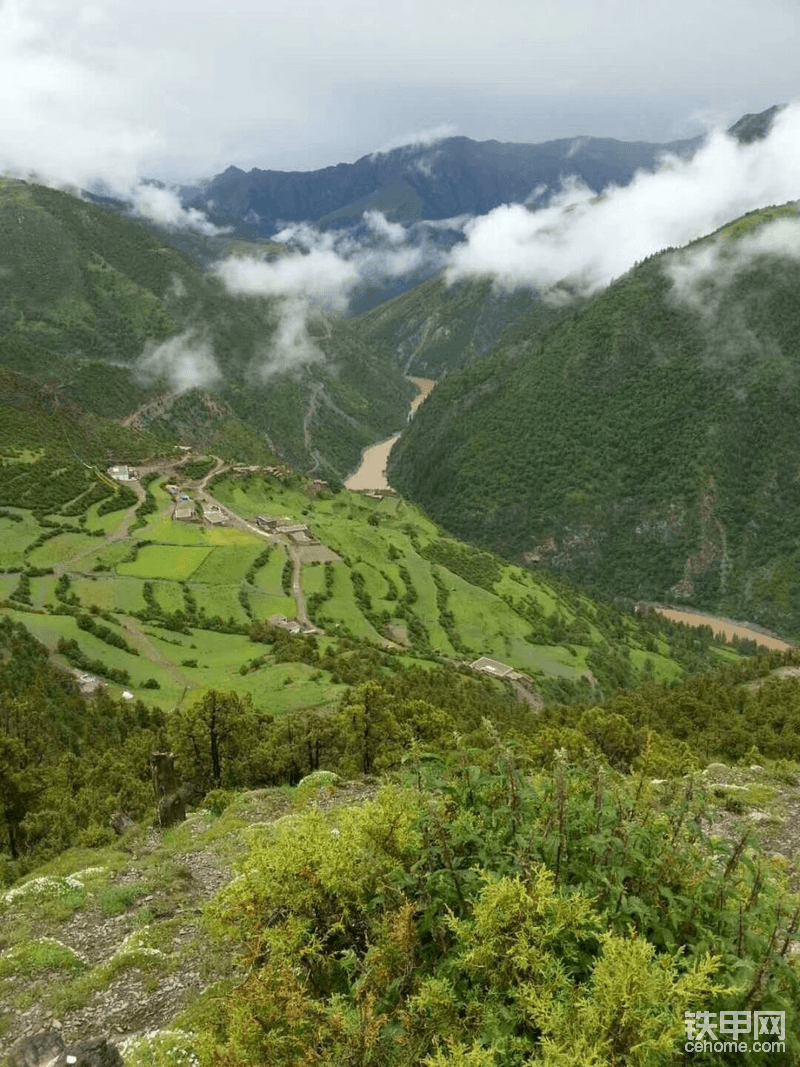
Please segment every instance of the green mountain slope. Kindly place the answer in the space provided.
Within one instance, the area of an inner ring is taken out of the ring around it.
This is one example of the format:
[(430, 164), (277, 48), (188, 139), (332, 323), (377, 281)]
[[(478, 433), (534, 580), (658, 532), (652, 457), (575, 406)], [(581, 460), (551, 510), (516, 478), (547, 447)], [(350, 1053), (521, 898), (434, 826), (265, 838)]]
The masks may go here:
[[(135, 411), (155, 396), (172, 395), (192, 384), (206, 384), (227, 406), (229, 416), (244, 421), (294, 463), (344, 477), (364, 446), (402, 425), (413, 388), (384, 357), (359, 339), (348, 322), (313, 321), (307, 325), (318, 355), (298, 366), (273, 352), (283, 310), (275, 300), (231, 296), (219, 281), (152, 236), (145, 228), (111, 211), (56, 190), (4, 179), (0, 185), (0, 363), (16, 371), (58, 384), (64, 394), (91, 411), (118, 419)], [(157, 377), (144, 378), (137, 363), (145, 352), (171, 340), (178, 348), (157, 360)], [(208, 370), (211, 356), (220, 372), (215, 380)], [(195, 418), (197, 437), (202, 438), (200, 420)], [(143, 421), (163, 414), (144, 413)]]
[(562, 305), (543, 301), (530, 289), (504, 290), (495, 288), (490, 280), (463, 281), (448, 286), (441, 275), (383, 304), (355, 320), (360, 336), (385, 350), (406, 373), (437, 378), (492, 350), (499, 344), (510, 344), (520, 337), (542, 336), (567, 314), (574, 314), (573, 306), (567, 312)]
[[(657, 600), (679, 599), (800, 634), (800, 479), (799, 414), (800, 261), (794, 255), (761, 252), (737, 239), (755, 236), (766, 222), (782, 216), (796, 217), (795, 205), (751, 214), (689, 250), (717, 257), (709, 271), (683, 253), (666, 252), (640, 265), (546, 337), (496, 351), (441, 382), (393, 451), (392, 482), (455, 534), (517, 559), (546, 564), (610, 594)], [(696, 284), (679, 293), (674, 272), (694, 262)]]

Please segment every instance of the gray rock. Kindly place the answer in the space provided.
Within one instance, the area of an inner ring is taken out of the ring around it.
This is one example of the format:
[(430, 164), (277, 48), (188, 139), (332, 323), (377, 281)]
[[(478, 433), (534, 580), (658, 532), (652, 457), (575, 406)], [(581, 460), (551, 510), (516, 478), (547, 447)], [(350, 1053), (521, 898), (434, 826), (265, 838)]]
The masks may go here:
[(8, 1060), (9, 1067), (124, 1067), (122, 1057), (115, 1045), (111, 1044), (104, 1037), (90, 1038), (66, 1046), (63, 1037), (55, 1029), (23, 1038), (12, 1047)]
[(64, 1051), (64, 1040), (57, 1031), (53, 1030), (38, 1033), (28, 1037), (23, 1038), (12, 1047), (8, 1057), (9, 1067), (49, 1067), (56, 1064)]
[(123, 812), (114, 812), (110, 818), (110, 824), (115, 833), (120, 836), (133, 827), (136, 822)]

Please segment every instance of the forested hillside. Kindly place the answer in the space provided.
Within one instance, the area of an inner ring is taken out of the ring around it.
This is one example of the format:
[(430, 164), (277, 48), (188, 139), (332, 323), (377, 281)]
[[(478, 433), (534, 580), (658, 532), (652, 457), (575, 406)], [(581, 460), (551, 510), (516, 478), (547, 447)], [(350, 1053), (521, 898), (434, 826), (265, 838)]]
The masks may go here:
[(354, 321), (361, 337), (388, 352), (399, 367), (407, 373), (437, 378), (489, 352), (499, 345), (507, 346), (520, 339), (530, 340), (544, 335), (563, 318), (574, 314), (574, 306), (542, 300), (538, 294), (529, 288), (506, 290), (497, 288), (490, 279), (457, 282), (450, 285), (440, 276), (425, 282), (406, 293), (380, 305)]
[[(366, 444), (402, 425), (413, 388), (385, 357), (361, 342), (347, 323), (317, 318), (308, 323), (309, 338), (300, 361), (280, 348), (283, 309), (277, 300), (231, 295), (217, 276), (204, 273), (177, 251), (155, 239), (143, 226), (86, 200), (40, 186), (5, 179), (0, 182), (0, 364), (45, 382), (89, 411), (115, 418), (126, 417), (155, 397), (163, 402), (143, 412), (140, 422), (160, 421), (153, 429), (173, 440), (185, 432), (196, 444), (219, 438), (221, 420), (242, 423), (294, 463), (326, 470), (333, 478), (345, 476)], [(171, 417), (175, 395), (188, 393), (181, 411)], [(212, 391), (216, 404), (197, 392), (198, 387)], [(248, 458), (240, 434), (240, 459)]]
[(392, 482), (455, 534), (515, 558), (563, 572), (610, 595), (656, 600), (681, 599), (798, 634), (800, 630), (799, 572), (800, 454), (796, 432), (799, 412), (800, 261), (797, 256), (797, 209), (794, 204), (754, 213), (680, 252), (667, 251), (636, 267), (541, 340), (538, 335), (497, 350), (442, 380), (402, 437), (392, 456)]

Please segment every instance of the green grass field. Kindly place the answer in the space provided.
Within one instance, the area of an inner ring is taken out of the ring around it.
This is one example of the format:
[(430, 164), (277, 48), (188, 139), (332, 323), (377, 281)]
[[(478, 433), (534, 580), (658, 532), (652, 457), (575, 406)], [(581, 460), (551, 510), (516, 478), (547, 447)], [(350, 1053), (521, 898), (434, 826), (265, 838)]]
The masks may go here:
[(0, 516), (0, 571), (9, 567), (22, 565), (25, 550), (39, 535), (41, 529), (29, 512), (25, 512), (18, 509), (6, 509), (23, 517), (23, 522), (17, 522)]
[[(285, 549), (281, 546), (275, 546), (272, 551), (266, 564), (258, 569), (255, 576), (255, 587), (262, 592), (274, 596), (283, 596), (282, 577), (283, 569), (288, 558)], [(303, 568), (303, 579), (305, 580), (306, 573), (320, 568)]]
[[(282, 576), (288, 557), (285, 547), (274, 543), (267, 561), (249, 580), (246, 575), (270, 541), (247, 531), (174, 522), (169, 516), (170, 498), (155, 484), (150, 487), (160, 507), (131, 538), (110, 543), (84, 534), (60, 534), (24, 557), (25, 549), (42, 530), (27, 511), (21, 523), (0, 519), (0, 559), (40, 566), (60, 565), (71, 578), (70, 590), (85, 610), (92, 606), (116, 614), (121, 634), (140, 654), (135, 657), (79, 630), (73, 616), (11, 612), (53, 651), (60, 637), (74, 638), (88, 657), (130, 673), (129, 688), (139, 699), (168, 708), (198, 698), (211, 687), (248, 694), (275, 714), (290, 714), (297, 709), (334, 707), (344, 687), (332, 685), (329, 674), (300, 663), (274, 664), (267, 646), (252, 643), (246, 634), (228, 634), (192, 627), (190, 633), (179, 633), (133, 616), (146, 609), (145, 582), (149, 582), (160, 610), (168, 616), (186, 611), (185, 590), (192, 592), (200, 618), (249, 623), (240, 595), (244, 590), (253, 619), (297, 615), (295, 599), (283, 592)], [(314, 498), (272, 480), (250, 479), (248, 483), (226, 480), (211, 489), (213, 494), (248, 520), (259, 514), (283, 515), (308, 524), (322, 542), (347, 559), (332, 565), (333, 593), (317, 610), (317, 621), (329, 634), (319, 636), (320, 649), (345, 633), (383, 646), (383, 618), (405, 628), (411, 641), (456, 660), (487, 655), (531, 674), (574, 679), (585, 673), (588, 645), (611, 639), (626, 642), (635, 669), (669, 681), (681, 673), (663, 640), (649, 653), (632, 618), (610, 623), (581, 595), (561, 596), (535, 573), (501, 561), (492, 593), (422, 555), (434, 541), (439, 552), (442, 532), (414, 506), (395, 497), (374, 501), (346, 492)], [(578, 613), (588, 628), (584, 643), (530, 644), (532, 601), (546, 641), (548, 617), (572, 624)], [(58, 607), (54, 575), (31, 578), (33, 608)], [(447, 606), (462, 647), (455, 649), (441, 621), (434, 574), (439, 576), (449, 593)], [(306, 564), (301, 571), (305, 596), (325, 592), (326, 564)], [(125, 512), (97, 518), (92, 507), (86, 524), (109, 533), (120, 528)], [(360, 574), (371, 606), (361, 608), (350, 575)], [(0, 598), (9, 596), (19, 582), (18, 575), (0, 575)], [(473, 559), (445, 557), (464, 574)], [(414, 656), (413, 646), (405, 657), (408, 663), (427, 664)], [(246, 669), (252, 660), (266, 657), (256, 670)], [(736, 658), (731, 650), (719, 650), (720, 658)], [(392, 584), (400, 599), (388, 597)], [(159, 687), (142, 688), (152, 678)]]
[(50, 539), (29, 553), (28, 558), (32, 565), (38, 567), (52, 566), (63, 562), (97, 544), (95, 539), (83, 534), (65, 533)]
[(247, 623), (247, 616), (239, 600), (237, 586), (216, 586), (195, 584), (193, 580), (190, 586), (199, 610), (204, 612), (209, 618), (219, 616), (226, 621), (232, 617), (236, 622)]
[(296, 616), (297, 609), (295, 598), (282, 595), (274, 595), (258, 591), (248, 593), (254, 617), (258, 619), (265, 619), (275, 614), (284, 614), (288, 619)]
[(238, 585), (244, 580), (245, 574), (261, 551), (259, 546), (243, 547), (226, 546), (212, 548), (206, 557), (193, 573), (192, 582), (211, 585)]
[(147, 579), (169, 579), (173, 581), (182, 581), (191, 577), (211, 552), (211, 548), (190, 547), (163, 545), (147, 545), (140, 550), (137, 558), (134, 562), (118, 564), (117, 569), (118, 574)]
[(97, 514), (100, 504), (94, 504), (86, 512), (87, 519), (86, 524), (86, 529), (90, 531), (101, 530), (107, 534), (112, 532), (118, 529), (124, 520), (126, 512), (123, 510), (111, 512), (100, 516)]
[(143, 580), (130, 577), (101, 576), (78, 578), (73, 579), (71, 588), (84, 606), (95, 604), (103, 609), (128, 613), (141, 610), (146, 606), (142, 591)]
[(383, 638), (365, 618), (356, 603), (348, 570), (341, 566), (334, 566), (333, 598), (322, 605), (318, 616), (324, 626), (336, 633), (338, 628), (344, 628), (355, 636), (383, 644)]

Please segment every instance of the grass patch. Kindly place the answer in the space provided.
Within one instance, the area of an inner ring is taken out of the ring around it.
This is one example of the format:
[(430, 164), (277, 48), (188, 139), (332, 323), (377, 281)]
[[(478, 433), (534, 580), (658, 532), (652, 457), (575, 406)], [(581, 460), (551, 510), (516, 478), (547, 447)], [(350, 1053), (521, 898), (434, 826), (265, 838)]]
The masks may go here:
[(210, 552), (209, 548), (167, 546), (163, 545), (148, 545), (140, 549), (136, 561), (119, 564), (117, 568), (118, 574), (149, 579), (171, 579), (176, 582), (188, 579), (204, 561)]
[(44, 937), (17, 945), (0, 956), (0, 977), (31, 977), (45, 971), (63, 970), (78, 972), (86, 969), (87, 964), (72, 948), (53, 938)]
[(30, 552), (28, 556), (29, 562), (35, 567), (49, 567), (70, 559), (86, 549), (90, 549), (97, 543), (85, 534), (65, 533), (50, 539)]
[(243, 581), (246, 573), (262, 550), (258, 545), (250, 547), (214, 547), (193, 574), (193, 582), (215, 585), (237, 585)]
[(141, 897), (146, 895), (150, 892), (150, 888), (146, 883), (138, 882), (120, 884), (107, 886), (98, 893), (96, 899), (98, 905), (103, 912), (112, 916), (120, 915), (129, 909)]

